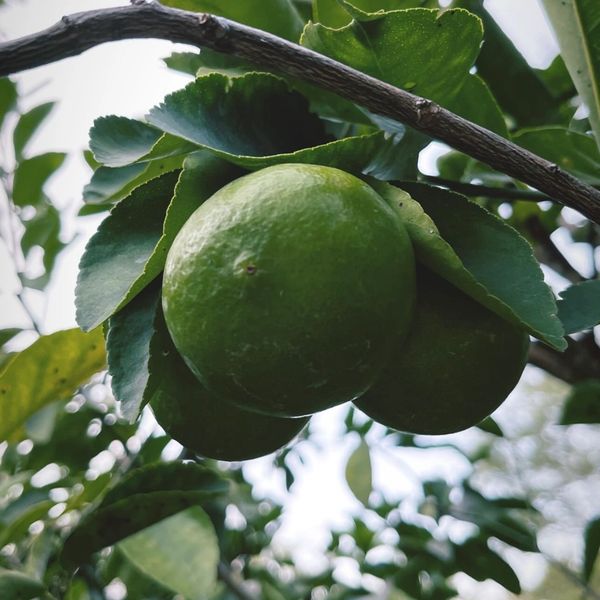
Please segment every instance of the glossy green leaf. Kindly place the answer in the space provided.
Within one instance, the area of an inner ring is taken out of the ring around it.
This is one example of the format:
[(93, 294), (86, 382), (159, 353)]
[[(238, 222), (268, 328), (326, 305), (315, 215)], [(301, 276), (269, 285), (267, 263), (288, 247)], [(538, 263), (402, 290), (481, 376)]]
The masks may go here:
[(172, 52), (169, 56), (162, 59), (169, 68), (195, 77), (198, 70), (202, 64), (202, 60), (199, 52)]
[(558, 165), (562, 168), (592, 185), (600, 185), (600, 152), (592, 137), (559, 127), (542, 127), (520, 131), (512, 139), (519, 145)]
[(137, 161), (151, 151), (162, 135), (160, 131), (140, 121), (112, 115), (96, 119), (90, 131), (90, 139), (89, 146), (96, 160), (103, 165), (111, 167), (121, 167)]
[(217, 537), (210, 519), (200, 507), (195, 506), (161, 521), (120, 542), (119, 549), (137, 568), (161, 584), (191, 600), (200, 600), (210, 597), (215, 591), (219, 558), (219, 549)]
[(564, 61), (580, 96), (585, 103), (589, 111), (589, 118), (596, 137), (596, 144), (600, 149), (600, 45), (598, 41), (600, 37), (600, 4), (595, 0), (543, 0), (543, 4), (556, 34)]
[(38, 155), (20, 162), (14, 174), (13, 193), (13, 201), (17, 206), (36, 205), (40, 203), (43, 199), (43, 188), (46, 182), (60, 167), (63, 163), (66, 156), (64, 153), (51, 152)]
[(573, 285), (568, 288), (559, 294), (560, 298), (558, 302), (558, 315), (563, 324), (566, 334), (574, 333), (592, 328), (600, 323), (600, 280), (590, 280)]
[(121, 167), (98, 167), (92, 176), (89, 183), (84, 186), (83, 193), (83, 201), (90, 204), (99, 204), (121, 200), (129, 194), (136, 186), (136, 182), (141, 175), (146, 171), (148, 165), (141, 163), (135, 163)]
[(153, 325), (157, 307), (160, 301), (160, 280), (156, 280), (143, 290), (124, 307), (109, 319), (106, 341), (108, 368), (111, 375), (111, 385), (115, 398), (119, 401), (123, 416), (131, 423), (135, 422), (144, 404), (144, 393), (148, 379), (148, 364), (151, 338), (154, 331)]
[(515, 594), (521, 594), (521, 588), (519, 579), (510, 565), (488, 547), (485, 539), (475, 538), (470, 538), (461, 544), (455, 546), (455, 558), (458, 568), (479, 582), (491, 579), (497, 582), (511, 592)]
[(355, 172), (364, 171), (382, 177), (390, 173), (390, 158), (397, 143), (396, 138), (379, 133), (328, 141), (321, 121), (308, 111), (308, 101), (296, 92), (292, 92), (282, 80), (264, 73), (251, 73), (232, 79), (218, 73), (197, 79), (185, 88), (166, 97), (163, 103), (151, 111), (148, 117), (149, 122), (169, 133), (204, 147), (215, 155), (240, 166), (253, 170), (276, 164), (295, 162), (328, 165)]
[(173, 172), (152, 180), (137, 188), (125, 199), (116, 205), (89, 242), (82, 257), (76, 291), (77, 320), (82, 329), (89, 330), (103, 322), (115, 312), (124, 306), (160, 273), (164, 264), (164, 253), (157, 254), (155, 250), (162, 236), (163, 223), (179, 172)]
[(103, 508), (137, 494), (142, 494), (165, 491), (191, 491), (202, 492), (205, 498), (219, 496), (227, 493), (229, 489), (229, 483), (210, 468), (194, 463), (171, 462), (151, 464), (131, 471), (114, 485), (103, 498), (100, 507)]
[(437, 10), (417, 9), (390, 12), (380, 15), (362, 13), (362, 17), (370, 20), (356, 21), (341, 29), (330, 29), (320, 24), (309, 23), (303, 32), (301, 43), (314, 50), (387, 82), (443, 104), (449, 101), (457, 95), (476, 59), (482, 38), (482, 26), (478, 18), (464, 10), (448, 10), (442, 13)]
[(556, 111), (557, 102), (536, 71), (532, 68), (486, 9), (482, 0), (454, 0), (452, 6), (468, 9), (482, 19), (484, 27), (484, 42), (476, 62), (478, 74), (484, 79), (501, 106), (522, 126), (541, 124)]
[(45, 586), (39, 581), (23, 573), (15, 571), (11, 571), (4, 569), (0, 569), (0, 598), (11, 600), (27, 600), (39, 597), (43, 595), (45, 591)]
[(86, 561), (94, 552), (111, 545), (163, 519), (202, 502), (207, 496), (201, 491), (188, 491), (172, 490), (135, 494), (91, 512), (82, 520), (65, 541), (60, 559), (66, 567), (74, 567)]
[(584, 535), (584, 541), (585, 545), (584, 556), (583, 575), (584, 581), (589, 582), (592, 575), (600, 548), (600, 518), (596, 518), (587, 524)]
[(0, 424), (0, 440), (4, 440), (29, 417), (39, 409), (56, 400), (64, 399), (80, 385), (86, 382), (94, 374), (104, 368), (105, 362), (104, 344), (101, 332), (97, 330), (86, 335), (77, 329), (69, 329), (39, 338), (28, 348), (17, 355), (0, 375), (0, 413), (2, 417)]
[(249, 156), (267, 156), (293, 152), (298, 149), (315, 146), (327, 141), (323, 127), (319, 120), (308, 112), (308, 102), (300, 95), (290, 91), (282, 80), (264, 73), (251, 73), (242, 77), (231, 79), (216, 73), (198, 79), (179, 91), (167, 96), (161, 104), (151, 110), (147, 118), (150, 123), (166, 132), (203, 146), (214, 149), (228, 155)]
[(503, 437), (503, 433), (502, 430), (494, 419), (490, 415), (484, 419), (484, 420), (477, 424), (477, 428), (481, 430), (491, 434), (499, 437)]
[(350, 489), (354, 495), (363, 505), (368, 506), (369, 497), (372, 490), (372, 473), (370, 451), (368, 444), (362, 438), (360, 443), (350, 456), (347, 462), (345, 472), (346, 480)]
[(17, 90), (15, 84), (7, 77), (0, 77), (0, 127), (1, 127), (8, 112), (14, 108), (17, 98)]
[(39, 127), (49, 114), (53, 108), (55, 104), (54, 102), (48, 102), (35, 107), (21, 116), (15, 127), (13, 134), (13, 142), (15, 154), (18, 159), (22, 156), (27, 144), (32, 138)]
[(567, 425), (579, 423), (600, 423), (600, 380), (591, 379), (579, 382), (573, 385), (570, 392), (565, 401), (562, 414), (559, 423), (562, 425)]
[(404, 222), (413, 242), (417, 259), (483, 305), (510, 321), (528, 330), (531, 334), (558, 349), (564, 349), (566, 345), (553, 294), (543, 280), (543, 274), (528, 243), (511, 227), (478, 205), (461, 195), (424, 184), (402, 183), (403, 191), (385, 184), (374, 184), (379, 192), (395, 209)]
[(248, 0), (231, 2), (231, 0), (162, 0), (164, 5), (196, 12), (205, 12), (224, 17), (266, 31), (293, 41), (297, 41), (302, 30), (303, 21), (291, 0)]

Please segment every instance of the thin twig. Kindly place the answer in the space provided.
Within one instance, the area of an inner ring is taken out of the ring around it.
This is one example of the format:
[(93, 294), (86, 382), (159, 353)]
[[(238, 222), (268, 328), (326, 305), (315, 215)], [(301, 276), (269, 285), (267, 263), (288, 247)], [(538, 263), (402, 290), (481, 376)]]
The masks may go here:
[(431, 176), (427, 175), (422, 178), (429, 183), (439, 186), (444, 187), (471, 197), (483, 197), (504, 200), (504, 201), (517, 200), (538, 202), (551, 200), (548, 195), (534, 190), (520, 190), (516, 188), (494, 187), (452, 180), (436, 176)]
[(41, 32), (0, 45), (0, 76), (11, 74), (79, 54), (88, 49), (109, 41), (136, 38), (158, 38), (195, 45), (238, 57), (271, 70), (304, 80), (335, 93), (365, 107), (374, 113), (402, 122), (471, 156), (543, 192), (553, 199), (578, 211), (595, 222), (600, 223), (600, 192), (565, 172), (557, 165), (539, 157), (494, 133), (447, 110), (435, 103), (383, 82), (315, 52), (262, 31), (220, 17), (168, 8), (155, 2), (79, 13), (64, 17), (59, 23)]

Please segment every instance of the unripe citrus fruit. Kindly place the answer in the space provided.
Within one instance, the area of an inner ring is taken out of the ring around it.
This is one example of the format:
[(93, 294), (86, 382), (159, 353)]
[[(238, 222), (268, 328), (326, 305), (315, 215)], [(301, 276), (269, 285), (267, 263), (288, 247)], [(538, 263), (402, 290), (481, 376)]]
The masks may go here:
[(372, 188), (354, 176), (334, 168), (313, 165), (287, 164), (262, 169), (226, 185), (196, 210), (178, 234), (168, 254), (163, 283), (163, 305), (167, 325), (176, 346), (195, 375), (212, 393), (245, 409), (280, 416), (306, 415), (359, 396), (370, 386), (385, 363), (394, 342), (408, 327), (414, 299), (414, 258), (408, 235), (392, 210)]
[(157, 420), (169, 435), (183, 445), (203, 456), (215, 459), (232, 461), (251, 459), (274, 452), (292, 440), (307, 424), (309, 418), (297, 418), (293, 419), (272, 417), (246, 411), (222, 401), (209, 393), (187, 367), (175, 348), (162, 319), (156, 323), (151, 352), (160, 358), (160, 364), (154, 364), (150, 382), (150, 404)]
[(529, 339), (526, 333), (498, 316), (464, 294), (443, 279), (419, 267), (417, 281), (417, 301), (413, 323), (406, 339), (399, 344), (377, 382), (356, 404), (361, 410), (378, 422), (397, 430), (419, 434), (441, 434), (455, 432), (477, 424), (496, 409), (505, 399), (517, 383), (525, 366)]

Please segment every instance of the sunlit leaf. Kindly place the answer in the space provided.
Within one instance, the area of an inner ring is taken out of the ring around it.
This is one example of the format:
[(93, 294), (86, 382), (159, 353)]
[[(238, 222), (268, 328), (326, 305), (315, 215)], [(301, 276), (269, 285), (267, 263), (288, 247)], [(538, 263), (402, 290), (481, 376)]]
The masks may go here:
[(63, 163), (66, 156), (64, 153), (51, 152), (38, 155), (20, 162), (14, 174), (13, 193), (13, 201), (17, 206), (36, 205), (40, 203), (43, 199), (43, 189), (46, 182), (60, 167)]
[(69, 329), (41, 337), (29, 347), (14, 358), (0, 375), (0, 439), (5, 439), (31, 415), (44, 406), (56, 400), (65, 398), (94, 374), (102, 369), (105, 363), (104, 343), (101, 332), (97, 330), (86, 335), (77, 329)]
[(27, 145), (33, 137), (37, 130), (52, 110), (55, 104), (54, 102), (48, 102), (35, 107), (22, 115), (16, 125), (13, 134), (13, 143), (16, 157), (20, 159)]
[(372, 490), (372, 477), (370, 452), (368, 444), (362, 438), (360, 443), (350, 456), (347, 463), (345, 473), (346, 480), (350, 489), (356, 498), (367, 507), (370, 494)]

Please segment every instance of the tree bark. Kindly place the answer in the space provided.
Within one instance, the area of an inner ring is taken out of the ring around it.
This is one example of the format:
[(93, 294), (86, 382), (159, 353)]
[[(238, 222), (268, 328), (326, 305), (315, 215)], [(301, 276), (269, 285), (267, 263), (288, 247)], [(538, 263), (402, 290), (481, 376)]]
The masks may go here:
[(137, 2), (133, 5), (79, 13), (63, 17), (62, 21), (44, 31), (0, 45), (0, 77), (79, 54), (92, 47), (110, 41), (135, 38), (158, 38), (205, 47), (241, 58), (271, 70), (312, 83), (365, 107), (374, 113), (400, 121), (473, 157), (547, 194), (550, 198), (575, 209), (600, 225), (600, 192), (563, 171), (557, 165), (539, 157), (494, 133), (455, 114), (427, 99), (416, 96), (312, 51), (262, 31), (239, 24), (223, 18), (165, 7), (156, 2), (144, 3)]

